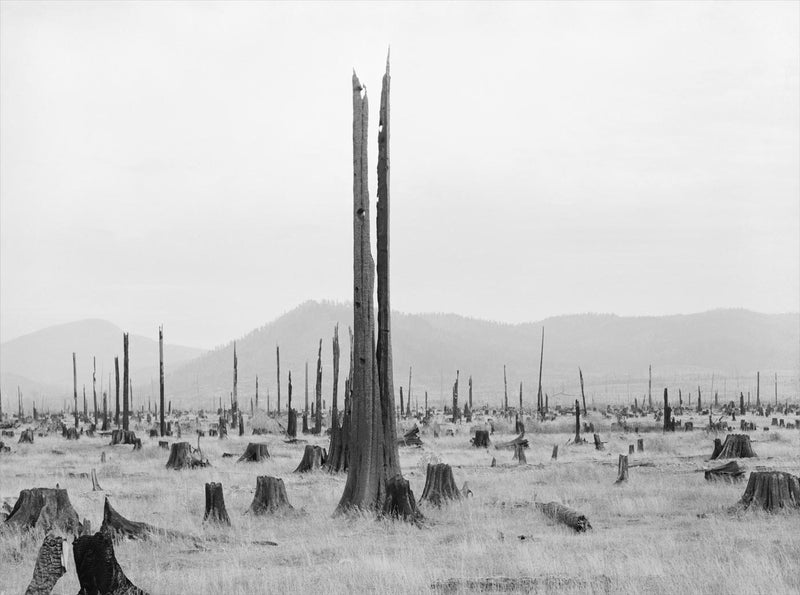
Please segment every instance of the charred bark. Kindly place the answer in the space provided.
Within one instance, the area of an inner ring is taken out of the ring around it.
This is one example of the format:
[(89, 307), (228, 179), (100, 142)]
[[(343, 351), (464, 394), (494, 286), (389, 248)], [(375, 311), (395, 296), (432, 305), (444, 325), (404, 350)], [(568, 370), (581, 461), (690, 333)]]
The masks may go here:
[(52, 534), (47, 534), (39, 551), (33, 573), (32, 579), (26, 590), (24, 595), (50, 595), (59, 578), (66, 573), (63, 544), (65, 540), (60, 536)]
[(800, 478), (789, 473), (777, 471), (753, 471), (750, 475), (746, 489), (738, 504), (738, 508), (745, 509), (753, 508), (772, 513), (783, 511), (800, 511)]
[(115, 556), (112, 537), (101, 531), (92, 536), (86, 535), (79, 538), (73, 543), (73, 553), (76, 571), (81, 588), (78, 595), (148, 595), (145, 591), (137, 587), (126, 577)]

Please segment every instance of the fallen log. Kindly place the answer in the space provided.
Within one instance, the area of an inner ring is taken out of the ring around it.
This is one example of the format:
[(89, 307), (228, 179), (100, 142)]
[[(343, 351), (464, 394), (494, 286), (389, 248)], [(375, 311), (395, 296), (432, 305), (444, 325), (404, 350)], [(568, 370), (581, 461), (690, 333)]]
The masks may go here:
[(740, 467), (736, 461), (730, 461), (722, 466), (704, 471), (704, 478), (708, 481), (719, 481), (717, 480), (732, 482), (743, 479), (744, 473), (744, 469)]
[(592, 528), (587, 517), (581, 513), (573, 509), (553, 501), (548, 503), (535, 503), (535, 507), (548, 517), (556, 521), (564, 524), (577, 532), (584, 532)]
[(522, 445), (523, 448), (529, 448), (528, 440), (524, 437), (524, 433), (520, 433), (517, 437), (507, 442), (496, 443), (495, 446), (496, 449), (514, 448), (518, 445)]

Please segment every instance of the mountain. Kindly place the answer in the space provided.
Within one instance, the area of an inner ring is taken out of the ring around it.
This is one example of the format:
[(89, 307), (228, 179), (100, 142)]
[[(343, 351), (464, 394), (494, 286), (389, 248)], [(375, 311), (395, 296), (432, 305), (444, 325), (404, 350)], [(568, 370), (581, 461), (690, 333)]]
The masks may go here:
[[(0, 344), (0, 384), (5, 406), (16, 405), (17, 386), (21, 388), (24, 400), (48, 398), (56, 399), (59, 407), (63, 398), (71, 398), (73, 381), (72, 352), (76, 353), (79, 399), (82, 399), (82, 389), (85, 384), (90, 405), (92, 397), (92, 357), (96, 357), (98, 395), (108, 387), (110, 373), (113, 384), (114, 356), (120, 357), (120, 376), (122, 372), (123, 330), (108, 321), (96, 320), (85, 320), (49, 327)], [(134, 398), (139, 390), (150, 392), (151, 381), (155, 382), (157, 392), (159, 356), (157, 340), (129, 333), (129, 355)], [(165, 360), (172, 365), (178, 365), (202, 355), (203, 350), (165, 343)]]
[[(714, 388), (725, 398), (734, 398), (735, 391), (755, 391), (755, 371), (760, 369), (762, 397), (773, 394), (773, 373), (778, 373), (780, 398), (796, 398), (800, 373), (800, 313), (769, 315), (742, 310), (716, 310), (698, 314), (652, 317), (624, 317), (602, 314), (587, 314), (553, 317), (537, 323), (511, 325), (472, 319), (450, 314), (392, 314), (392, 331), (396, 401), (401, 384), (407, 396), (409, 366), (413, 366), (412, 395), (422, 405), (426, 389), (432, 402), (450, 401), (456, 370), (460, 370), (460, 403), (468, 397), (467, 376), (473, 375), (474, 402), (499, 404), (503, 394), (503, 364), (507, 367), (509, 403), (517, 403), (522, 381), (525, 403), (535, 402), (542, 326), (545, 330), (543, 389), (551, 398), (550, 405), (570, 403), (579, 394), (578, 367), (583, 368), (587, 397), (605, 401), (640, 397), (647, 392), (648, 365), (653, 364), (653, 398), (660, 398), (664, 386), (695, 393), (699, 384), (705, 396)], [(281, 345), (282, 407), (286, 407), (288, 371), (292, 372), (294, 407), (303, 407), (305, 362), (309, 367), (309, 399), (314, 400), (317, 349), (322, 338), (323, 398), (330, 400), (332, 376), (332, 337), (335, 324), (340, 323), (341, 356), (339, 390), (341, 394), (349, 365), (348, 325), (353, 321), (351, 304), (308, 302), (236, 341), (240, 406), (248, 410), (258, 374), (262, 408), (269, 390), (272, 408), (276, 403), (276, 345)], [(170, 366), (166, 378), (167, 391), (174, 402), (205, 408), (229, 401), (233, 379), (233, 342), (183, 364)]]

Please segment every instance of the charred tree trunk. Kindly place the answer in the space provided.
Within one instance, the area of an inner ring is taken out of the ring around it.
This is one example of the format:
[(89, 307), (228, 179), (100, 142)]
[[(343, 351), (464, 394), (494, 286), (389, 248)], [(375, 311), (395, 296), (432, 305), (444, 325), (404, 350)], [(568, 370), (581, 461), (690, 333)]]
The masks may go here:
[(459, 371), (457, 370), (456, 380), (453, 386), (453, 390), (452, 405), (453, 409), (452, 414), (452, 422), (455, 423), (458, 421), (459, 414), (458, 403), (458, 393), (459, 375)]
[(204, 521), (209, 521), (230, 526), (231, 524), (224, 502), (223, 491), (223, 487), (221, 483), (212, 482), (205, 484), (205, 506)]
[(74, 427), (77, 429), (79, 425), (78, 416), (77, 391), (77, 383), (76, 360), (76, 354), (77, 353), (73, 352), (73, 379), (74, 401)]
[(399, 388), (400, 405), (399, 414), (400, 418), (405, 416), (404, 403), (404, 399), (403, 388), (401, 385)]
[(618, 475), (615, 483), (618, 484), (628, 481), (628, 456), (620, 454), (618, 462)]
[(112, 594), (117, 595), (147, 595), (146, 592), (137, 587), (127, 578), (116, 559), (111, 536), (101, 531), (92, 536), (85, 535), (77, 539), (73, 544), (73, 553), (76, 571), (81, 589), (78, 595)]
[(503, 409), (504, 415), (508, 415), (508, 398), (507, 379), (507, 375), (506, 366), (505, 363), (503, 367), (504, 371), (504, 402)]
[[(333, 364), (333, 384), (331, 418), (331, 436), (329, 444), (329, 456), (325, 466), (328, 471), (335, 472), (339, 470), (338, 466), (341, 453), (343, 447), (341, 427), (339, 422), (338, 401), (338, 386), (339, 366), (340, 350), (338, 336), (338, 323), (334, 329), (334, 334), (332, 342)], [(345, 386), (345, 390), (349, 389), (347, 380)]]
[(164, 372), (164, 361), (163, 338), (163, 326), (159, 326), (159, 416), (160, 436), (163, 437), (166, 435), (165, 412), (165, 395)]
[(538, 379), (537, 400), (537, 412), (541, 418), (542, 412), (542, 405), (543, 407), (542, 398), (542, 380), (543, 360), (544, 338), (544, 327), (542, 327), (541, 343), (540, 358), (540, 362)]
[(93, 372), (92, 381), (93, 403), (93, 412), (94, 424), (96, 428), (98, 424), (98, 407), (96, 387), (96, 357), (93, 356)]
[(306, 445), (303, 456), (300, 463), (294, 472), (297, 473), (301, 473), (313, 471), (323, 467), (327, 459), (327, 453), (322, 447), (311, 445)]
[(744, 434), (729, 434), (726, 438), (719, 453), (713, 459), (743, 458), (758, 457), (752, 448), (749, 435)]
[(523, 444), (515, 444), (514, 451), (513, 460), (517, 460), (520, 465), (527, 463)]
[(115, 371), (115, 406), (114, 423), (117, 428), (121, 427), (120, 426), (120, 414), (121, 410), (120, 405), (120, 382), (119, 363), (119, 359), (116, 355), (114, 359)]
[(108, 419), (108, 393), (103, 391), (103, 416), (102, 431), (107, 431), (109, 426)]
[(322, 364), (321, 359), (322, 339), (320, 339), (319, 346), (317, 366), (315, 390), (315, 408), (316, 406), (315, 416), (314, 433), (320, 435), (322, 432)]
[(256, 515), (286, 513), (294, 510), (288, 499), (284, 483), (282, 479), (269, 476), (258, 476), (254, 498), (248, 511)]
[(637, 439), (637, 452), (644, 452), (644, 440), (640, 438), (641, 439)]
[(128, 350), (129, 340), (128, 333), (124, 333), (123, 338), (123, 409), (122, 428), (127, 431), (129, 428), (129, 391), (130, 387), (129, 372), (129, 355)]
[(32, 579), (26, 590), (24, 595), (50, 595), (60, 577), (66, 573), (63, 545), (65, 540), (60, 536), (53, 534), (47, 534), (40, 548), (34, 569)]
[(293, 389), (292, 387), (291, 370), (288, 373), (288, 406), (287, 435), (292, 438), (295, 438), (297, 434), (297, 413), (292, 407), (292, 393)]
[(664, 390), (664, 412), (663, 431), (674, 431), (674, 426), (671, 420), (672, 416), (672, 411), (669, 405), (668, 396), (668, 391), (666, 387)]
[(243, 455), (239, 458), (237, 462), (260, 462), (270, 458), (270, 455), (267, 443), (249, 443)]
[(756, 398), (756, 408), (758, 408), (761, 406), (760, 401), (760, 372), (761, 371), (757, 372), (757, 377)]
[(711, 461), (717, 459), (722, 450), (722, 444), (721, 439), (715, 438), (714, 440), (713, 449), (711, 457)]
[(396, 439), (391, 351), (389, 281), (389, 76), (387, 62), (387, 71), (383, 81), (379, 138), (378, 207), (378, 346), (376, 355), (373, 308), (374, 264), (370, 249), (370, 238), (367, 157), (367, 132), (368, 106), (366, 93), (354, 72), (353, 79), (353, 116), (354, 202), (353, 208), (354, 240), (354, 366), (352, 385), (352, 414), (348, 477), (337, 510), (342, 512), (355, 509), (379, 512), (385, 509), (387, 497), (391, 506), (392, 495), (387, 492), (387, 481), (401, 474)]

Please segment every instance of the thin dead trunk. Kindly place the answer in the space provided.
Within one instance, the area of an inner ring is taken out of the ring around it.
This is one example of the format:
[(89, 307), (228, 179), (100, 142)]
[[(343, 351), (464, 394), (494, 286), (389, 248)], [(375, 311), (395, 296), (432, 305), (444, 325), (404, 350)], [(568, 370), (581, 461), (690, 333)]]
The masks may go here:
[(159, 416), (160, 436), (162, 437), (166, 435), (165, 412), (165, 395), (164, 372), (164, 361), (163, 338), (163, 326), (159, 326)]
[(129, 340), (128, 333), (124, 333), (123, 338), (123, 411), (122, 426), (123, 430), (129, 430), (129, 391), (130, 387), (129, 372), (129, 352), (128, 354)]

